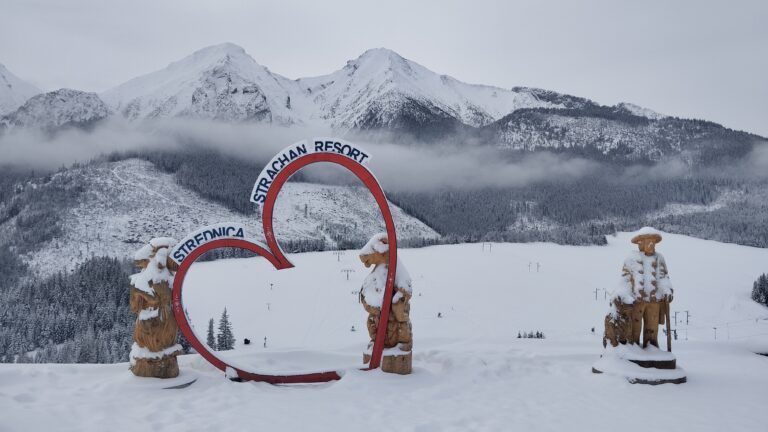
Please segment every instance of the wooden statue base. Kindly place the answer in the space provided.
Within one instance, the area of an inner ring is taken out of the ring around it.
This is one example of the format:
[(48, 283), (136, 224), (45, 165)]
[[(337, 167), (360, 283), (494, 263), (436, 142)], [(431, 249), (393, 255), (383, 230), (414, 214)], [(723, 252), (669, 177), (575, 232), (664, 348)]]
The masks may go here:
[(666, 360), (646, 360), (630, 359), (626, 359), (631, 362), (636, 364), (644, 368), (648, 368), (663, 369), (672, 370), (676, 369), (676, 359)]
[(153, 359), (143, 358), (135, 359), (135, 363), (130, 368), (134, 375), (141, 377), (168, 378), (176, 378), (179, 374), (179, 369), (176, 355), (168, 355), (161, 358)]
[(688, 381), (684, 370), (677, 367), (675, 356), (670, 352), (662, 351), (654, 347), (641, 348), (635, 345), (621, 345), (617, 347), (608, 347), (591, 369), (593, 373), (621, 376), (631, 383), (652, 385), (667, 384), (681, 384)]
[[(412, 352), (393, 355), (387, 355), (386, 350), (382, 357), (381, 370), (387, 373), (393, 373), (403, 375), (409, 375), (412, 371)], [(369, 364), (371, 357), (369, 353), (363, 353), (363, 360), (364, 364)]]

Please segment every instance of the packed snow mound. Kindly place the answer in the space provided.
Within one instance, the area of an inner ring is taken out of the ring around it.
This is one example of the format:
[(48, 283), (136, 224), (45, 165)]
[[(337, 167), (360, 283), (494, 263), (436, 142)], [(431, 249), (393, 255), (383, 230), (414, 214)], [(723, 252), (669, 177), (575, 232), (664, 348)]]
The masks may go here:
[(13, 74), (2, 64), (0, 64), (0, 117), (10, 113), (16, 110), (30, 98), (42, 92), (38, 88), (31, 84), (22, 80)]
[(62, 89), (38, 95), (31, 98), (15, 111), (1, 118), (0, 124), (10, 128), (36, 128), (46, 130), (54, 130), (58, 128), (71, 126), (78, 127), (86, 127), (106, 118), (111, 115), (111, 111), (96, 93), (85, 92), (69, 89)]

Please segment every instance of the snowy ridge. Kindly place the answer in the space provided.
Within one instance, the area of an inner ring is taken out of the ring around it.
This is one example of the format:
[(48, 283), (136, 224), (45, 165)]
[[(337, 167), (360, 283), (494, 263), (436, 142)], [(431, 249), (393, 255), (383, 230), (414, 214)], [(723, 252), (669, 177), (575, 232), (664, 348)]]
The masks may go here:
[(66, 126), (86, 127), (106, 118), (111, 114), (110, 110), (97, 94), (69, 89), (62, 89), (38, 95), (31, 98), (15, 111), (1, 118), (0, 124), (9, 128), (20, 127), (31, 127), (46, 130), (51, 130)]
[(13, 74), (2, 64), (0, 64), (0, 117), (15, 110), (31, 97), (41, 92), (38, 88), (22, 80)]
[(445, 75), (440, 75), (387, 49), (381, 48), (368, 50), (356, 59), (348, 61), (343, 68), (328, 75), (291, 80), (273, 72), (258, 63), (237, 45), (226, 43), (202, 49), (158, 71), (136, 78), (105, 92), (101, 96), (114, 110), (129, 119), (144, 119), (177, 116), (235, 121), (252, 121), (282, 124), (315, 124), (340, 129), (386, 127), (397, 123), (404, 110), (427, 111), (425, 115), (457, 120), (463, 124), (476, 127), (486, 125), (519, 108), (561, 108), (567, 106), (551, 97), (544, 99), (528, 88), (503, 89), (491, 86), (468, 84)]
[(463, 83), (449, 76), (435, 73), (415, 62), (405, 59), (395, 52), (384, 48), (370, 49), (356, 59), (350, 61), (340, 70), (325, 76), (298, 79), (299, 83), (321, 110), (323, 118), (330, 120), (336, 128), (365, 127), (367, 119), (375, 109), (382, 120), (380, 126), (386, 126), (397, 114), (397, 110), (408, 100), (414, 100), (438, 110), (470, 126), (484, 126), (519, 108), (542, 107), (561, 107), (556, 104), (540, 100), (529, 93), (488, 86)]

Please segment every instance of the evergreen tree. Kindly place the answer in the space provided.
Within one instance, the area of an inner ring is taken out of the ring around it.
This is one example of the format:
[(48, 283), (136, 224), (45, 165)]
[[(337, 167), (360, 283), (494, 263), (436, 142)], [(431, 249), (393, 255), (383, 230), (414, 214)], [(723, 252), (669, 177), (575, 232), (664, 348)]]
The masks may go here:
[(225, 307), (219, 322), (218, 329), (217, 340), (216, 344), (219, 351), (229, 350), (234, 349), (235, 339), (230, 321)]
[(751, 298), (758, 303), (763, 305), (768, 306), (768, 274), (761, 274), (758, 278), (753, 285), (753, 289), (751, 294)]
[(213, 349), (217, 349), (217, 345), (214, 334), (214, 320), (212, 317), (209, 321), (206, 342), (209, 347)]

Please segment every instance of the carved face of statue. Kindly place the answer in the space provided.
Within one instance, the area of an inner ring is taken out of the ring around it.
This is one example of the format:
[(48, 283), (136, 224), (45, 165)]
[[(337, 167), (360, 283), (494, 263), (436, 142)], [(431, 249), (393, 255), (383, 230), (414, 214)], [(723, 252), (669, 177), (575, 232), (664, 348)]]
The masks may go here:
[(638, 243), (639, 250), (647, 256), (651, 256), (655, 254), (655, 249), (656, 241), (652, 238), (643, 238)]
[(367, 268), (373, 265), (387, 264), (389, 259), (389, 253), (387, 252), (382, 253), (378, 252), (374, 252), (366, 255), (359, 255), (360, 259), (365, 266)]

